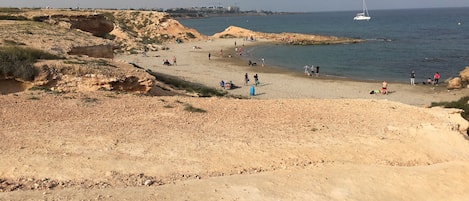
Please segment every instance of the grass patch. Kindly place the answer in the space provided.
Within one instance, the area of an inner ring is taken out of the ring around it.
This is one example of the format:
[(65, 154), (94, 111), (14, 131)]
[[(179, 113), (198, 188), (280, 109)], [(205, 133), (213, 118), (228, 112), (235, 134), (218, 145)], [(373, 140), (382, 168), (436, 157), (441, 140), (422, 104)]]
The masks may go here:
[(40, 98), (36, 96), (31, 96), (33, 97), (29, 97), (28, 100), (40, 100)]
[(461, 115), (463, 118), (469, 121), (469, 106), (468, 102), (469, 100), (469, 96), (465, 96), (456, 101), (450, 102), (432, 102), (431, 107), (435, 107), (438, 106), (446, 108), (453, 108), (462, 109), (463, 111)]
[(31, 91), (46, 91), (44, 92), (50, 91), (50, 89), (46, 87), (40, 86), (34, 86), (28, 89)]
[(200, 97), (211, 97), (215, 96), (219, 97), (226, 96), (227, 92), (222, 91), (212, 88), (204, 86), (203, 85), (190, 82), (171, 76), (159, 73), (154, 72), (150, 70), (147, 70), (147, 73), (151, 74), (153, 76), (159, 81), (160, 81), (177, 89), (182, 90), (193, 93), (197, 93)]
[(207, 111), (199, 108), (194, 107), (191, 105), (186, 103), (185, 105), (184, 103), (184, 110), (189, 112), (200, 113), (204, 113)]
[(83, 100), (82, 101), (86, 103), (95, 103), (99, 100), (96, 98), (85, 97), (81, 99)]
[(12, 20), (25, 21), (30, 20), (25, 17), (23, 16), (18, 16), (4, 15), (0, 15), (0, 20)]

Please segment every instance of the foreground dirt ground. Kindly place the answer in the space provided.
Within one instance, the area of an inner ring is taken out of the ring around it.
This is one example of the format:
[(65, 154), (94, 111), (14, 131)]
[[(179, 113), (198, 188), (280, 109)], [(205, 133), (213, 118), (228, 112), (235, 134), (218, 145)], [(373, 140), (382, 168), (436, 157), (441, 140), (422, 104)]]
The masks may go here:
[(468, 184), (469, 153), (468, 138), (460, 130), (467, 129), (467, 122), (462, 120), (457, 111), (438, 108), (421, 108), (384, 100), (320, 100), (316, 99), (244, 100), (222, 98), (150, 97), (110, 92), (51, 94), (39, 91), (27, 91), (20, 93), (0, 96), (0, 152), (0, 200), (465, 200), (469, 199)]

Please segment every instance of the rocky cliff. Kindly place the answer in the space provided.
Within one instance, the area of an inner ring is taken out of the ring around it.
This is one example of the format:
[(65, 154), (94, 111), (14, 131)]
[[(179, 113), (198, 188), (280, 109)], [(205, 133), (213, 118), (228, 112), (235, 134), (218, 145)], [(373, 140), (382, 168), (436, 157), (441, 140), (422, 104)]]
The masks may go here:
[(257, 32), (239, 27), (234, 26), (230, 26), (222, 32), (214, 34), (213, 37), (218, 38), (243, 38), (246, 40), (251, 40), (264, 39), (281, 43), (296, 45), (313, 45), (336, 44), (353, 43), (362, 42), (362, 40), (358, 39), (337, 37), (333, 36), (325, 36), (309, 34), (291, 33), (269, 33)]
[[(0, 33), (3, 37), (0, 41), (0, 47), (11, 46), (18, 46), (32, 48), (40, 50), (63, 57), (63, 60), (55, 61), (41, 61), (35, 65), (39, 75), (28, 86), (37, 86), (46, 87), (55, 91), (64, 92), (103, 90), (115, 90), (144, 93), (156, 95), (171, 95), (177, 93), (144, 71), (136, 68), (129, 64), (124, 64), (106, 59), (112, 59), (116, 51), (131, 54), (151, 50), (156, 51), (164, 49), (164, 43), (183, 42), (204, 38), (196, 30), (185, 27), (165, 13), (146, 11), (100, 10), (93, 11), (79, 10), (30, 9), (11, 9), (15, 12), (0, 13), (3, 18), (19, 19), (21, 20), (0, 20)], [(5, 77), (7, 80), (13, 77)]]

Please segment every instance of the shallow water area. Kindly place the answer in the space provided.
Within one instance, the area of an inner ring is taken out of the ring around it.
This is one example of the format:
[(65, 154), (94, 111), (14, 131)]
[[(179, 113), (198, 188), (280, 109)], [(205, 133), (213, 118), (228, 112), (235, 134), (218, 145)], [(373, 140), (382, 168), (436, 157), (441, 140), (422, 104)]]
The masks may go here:
[(12, 79), (7, 79), (1, 78), (0, 81), (0, 94), (3, 95), (15, 93), (24, 91), (28, 89), (29, 87), (30, 86), (26, 83)]

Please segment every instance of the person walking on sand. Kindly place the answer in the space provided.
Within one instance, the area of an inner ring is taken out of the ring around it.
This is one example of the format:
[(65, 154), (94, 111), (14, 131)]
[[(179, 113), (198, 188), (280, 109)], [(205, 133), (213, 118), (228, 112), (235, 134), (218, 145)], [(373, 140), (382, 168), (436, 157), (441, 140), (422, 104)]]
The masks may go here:
[(413, 87), (415, 84), (415, 71), (411, 71), (410, 78), (410, 83)]
[(256, 86), (258, 86), (260, 84), (257, 73), (254, 75), (255, 85)]
[(265, 59), (263, 58), (261, 58), (262, 67), (266, 66), (265, 65)]
[(173, 65), (175, 65), (176, 67), (177, 63), (176, 56), (174, 56), (173, 59)]
[(316, 76), (319, 76), (319, 68), (321, 67), (317, 66), (316, 67), (316, 73), (315, 71)]
[(208, 59), (211, 60), (211, 53), (208, 53)]
[(248, 73), (245, 73), (245, 86), (247, 86), (249, 82), (249, 80)]
[(433, 84), (437, 86), (438, 86), (439, 81), (440, 77), (439, 71), (438, 73), (437, 71), (434, 75), (434, 77)]
[(387, 96), (388, 93), (388, 89), (387, 91), (388, 85), (389, 84), (385, 81), (383, 81), (381, 91), (382, 94), (386, 94)]

